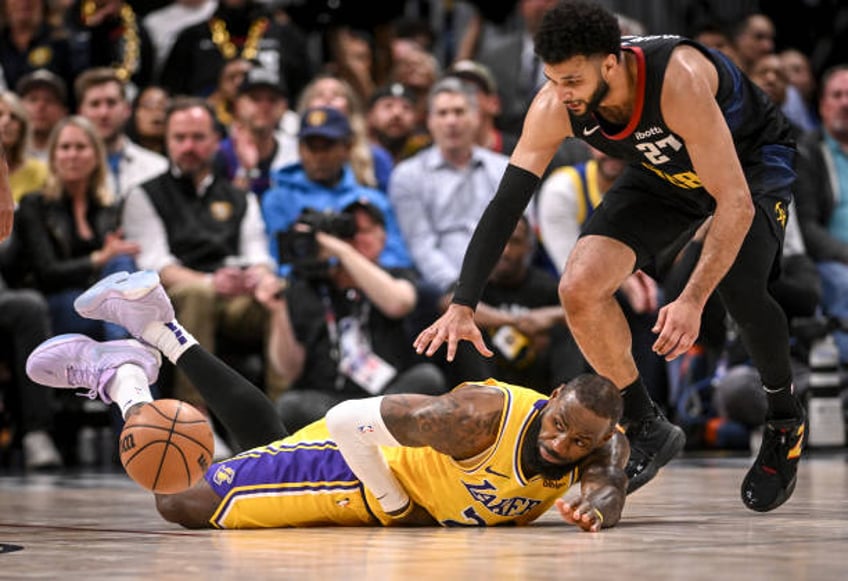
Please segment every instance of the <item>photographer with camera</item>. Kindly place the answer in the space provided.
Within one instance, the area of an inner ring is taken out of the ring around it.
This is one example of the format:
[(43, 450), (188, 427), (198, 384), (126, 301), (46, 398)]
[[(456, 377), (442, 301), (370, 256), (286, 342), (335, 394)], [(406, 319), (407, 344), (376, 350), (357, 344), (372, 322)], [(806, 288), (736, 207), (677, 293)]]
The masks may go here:
[(377, 261), (387, 241), (384, 214), (366, 198), (352, 203), (339, 214), (308, 211), (279, 240), (281, 260), (291, 261), (293, 275), (288, 285), (284, 279), (267, 280), (257, 288), (256, 297), (271, 314), (270, 359), (277, 370), (292, 386), (278, 399), (278, 406), (284, 423), (292, 432), (321, 417), (334, 405), (347, 399), (394, 393), (416, 393), (436, 395), (446, 392), (445, 379), (436, 364), (418, 360), (408, 341), (406, 318), (415, 308), (417, 297), (412, 269), (383, 269)]
[[(387, 238), (378, 262), (385, 267), (407, 268), (413, 266), (388, 199), (384, 193), (358, 183), (350, 166), (352, 132), (348, 118), (339, 110), (327, 107), (314, 107), (304, 111), (298, 136), (299, 162), (288, 165), (272, 173), (272, 185), (262, 198), (262, 212), (271, 241), (282, 232), (288, 231), (307, 207), (321, 211), (339, 212), (358, 199), (366, 199), (383, 213)], [(277, 253), (277, 246), (272, 244), (271, 253), (281, 266), (280, 274), (289, 274), (290, 268)]]

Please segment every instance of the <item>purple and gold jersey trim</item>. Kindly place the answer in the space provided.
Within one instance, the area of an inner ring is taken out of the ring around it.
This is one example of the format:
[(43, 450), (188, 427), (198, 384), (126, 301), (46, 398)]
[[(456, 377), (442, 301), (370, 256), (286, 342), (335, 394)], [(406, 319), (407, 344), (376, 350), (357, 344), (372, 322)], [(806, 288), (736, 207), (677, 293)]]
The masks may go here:
[(220, 528), (240, 528), (320, 525), (325, 524), (373, 524), (373, 519), (364, 501), (362, 485), (344, 461), (335, 443), (327, 439), (323, 440), (292, 442), (285, 439), (263, 447), (253, 449), (212, 466), (204, 477), (222, 501), (210, 520), (211, 525)]

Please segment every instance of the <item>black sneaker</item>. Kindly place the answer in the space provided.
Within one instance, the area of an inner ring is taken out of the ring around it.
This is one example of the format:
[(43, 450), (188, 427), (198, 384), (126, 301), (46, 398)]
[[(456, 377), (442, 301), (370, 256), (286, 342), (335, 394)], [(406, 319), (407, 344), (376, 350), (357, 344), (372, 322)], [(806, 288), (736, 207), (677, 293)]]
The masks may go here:
[(630, 456), (625, 470), (629, 480), (627, 494), (634, 492), (655, 477), (661, 467), (666, 464), (684, 448), (686, 439), (684, 432), (681, 428), (668, 421), (659, 409), (654, 405), (655, 414), (628, 426), (626, 433), (631, 447)]
[(771, 511), (787, 501), (792, 494), (796, 484), (797, 468), (806, 440), (806, 434), (808, 427), (804, 411), (800, 409), (800, 417), (780, 420), (768, 420), (765, 425), (762, 442), (756, 460), (744, 479), (741, 489), (741, 496), (744, 503), (749, 509), (760, 512)]

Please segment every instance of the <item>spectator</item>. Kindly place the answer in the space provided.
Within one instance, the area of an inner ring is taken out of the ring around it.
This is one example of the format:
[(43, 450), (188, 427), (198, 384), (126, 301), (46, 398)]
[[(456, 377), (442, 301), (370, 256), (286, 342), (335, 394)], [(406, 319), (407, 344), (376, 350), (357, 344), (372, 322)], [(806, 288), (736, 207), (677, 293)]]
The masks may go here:
[[(476, 145), (480, 117), (475, 88), (457, 78), (445, 78), (434, 86), (429, 97), (428, 127), (434, 141), (433, 145), (397, 165), (390, 179), (389, 195), (415, 266), (421, 276), (419, 283), (419, 304), (413, 326), (417, 328), (438, 313), (441, 298), (451, 290), (458, 277), (464, 252), (480, 217), (494, 194), (500, 177), (507, 165), (508, 157)], [(481, 377), (490, 372), (489, 364), (471, 349), (461, 352), (454, 363), (443, 368), (448, 375), (450, 383), (457, 383), (464, 377)]]
[(530, 223), (525, 216), (520, 219), (489, 279), (475, 314), (475, 321), (484, 331), (484, 335), (495, 356), (491, 375), (507, 382), (530, 386), (544, 393), (588, 370), (588, 366), (567, 328), (558, 296), (558, 280), (548, 272), (532, 265), (536, 242)]
[(429, 97), (428, 127), (434, 141), (433, 145), (397, 165), (390, 179), (389, 195), (414, 263), (424, 282), (441, 295), (447, 292), (457, 279), (463, 255), (478, 220), (494, 193), (508, 160), (506, 156), (475, 145), (480, 119), (475, 89), (456, 78), (445, 78), (434, 86)]
[(73, 301), (89, 286), (101, 278), (114, 272), (135, 270), (134, 257), (140, 249), (136, 243), (123, 239), (119, 226), (119, 212), (114, 196), (108, 187), (104, 144), (89, 121), (79, 116), (71, 116), (61, 121), (55, 129), (49, 145), (49, 172), (44, 191), (23, 196), (20, 203), (15, 233), (20, 239), (26, 265), (33, 277), (32, 284), (48, 299), (53, 333), (83, 333), (108, 340), (126, 337), (126, 331), (113, 325), (80, 317), (73, 308)]
[(61, 78), (45, 69), (39, 69), (21, 78), (16, 87), (16, 92), (22, 102), (30, 120), (30, 133), (29, 152), (31, 156), (46, 162), (48, 158), (48, 149), (49, 139), (56, 124), (68, 114), (66, 85)]
[[(213, 163), (219, 144), (212, 111), (202, 98), (177, 98), (172, 104), (166, 119), (166, 137), (170, 163), (169, 170), (131, 191), (126, 199), (123, 220), (128, 239), (137, 241), (141, 249), (137, 262), (142, 269), (157, 271), (183, 325), (203, 345), (215, 352), (218, 339), (229, 339), (243, 343), (244, 347), (257, 345), (260, 350), (267, 331), (266, 311), (253, 298), (253, 291), (263, 278), (272, 275), (273, 266), (256, 195), (233, 187), (229, 181), (213, 172)], [(202, 407), (202, 398), (181, 372), (176, 374), (172, 396)], [(266, 373), (266, 389), (273, 391), (279, 387), (274, 373)]]
[(0, 36), (3, 40), (0, 44), (0, 67), (7, 87), (16, 87), (25, 76), (39, 69), (46, 69), (59, 77), (66, 86), (70, 85), (77, 72), (71, 60), (71, 45), (64, 31), (50, 24), (47, 17), (48, 7), (48, 0), (4, 0), (0, 5), (2, 12), (0, 16)]
[(9, 175), (9, 184), (13, 200), (17, 203), (24, 194), (43, 188), (47, 175), (47, 167), (43, 162), (29, 155), (27, 148), (29, 125), (27, 114), (19, 98), (13, 92), (5, 91), (0, 94), (0, 144), (5, 152)]
[(296, 139), (278, 130), (288, 106), (286, 94), (275, 72), (256, 66), (248, 71), (236, 97), (235, 109), (236, 117), (230, 127), (229, 137), (222, 142), (216, 161), (220, 171), (238, 188), (251, 191), (261, 199), (270, 186), (270, 176), (271, 172), (298, 160)]
[(809, 127), (810, 130), (818, 127), (819, 123), (818, 114), (816, 110), (817, 84), (810, 60), (807, 55), (796, 49), (788, 48), (779, 53), (782, 65), (787, 77), (788, 83), (796, 89), (800, 98), (799, 102), (806, 122), (802, 127)]
[(754, 13), (749, 15), (736, 23), (730, 34), (733, 47), (738, 59), (737, 63), (746, 74), (750, 74), (754, 65), (761, 57), (774, 52), (774, 45), (775, 31), (773, 23), (766, 14)]
[(715, 49), (724, 54), (739, 66), (739, 57), (735, 50), (732, 38), (727, 26), (722, 25), (716, 22), (706, 22), (699, 27), (692, 36), (693, 40), (709, 48)]
[(293, 385), (278, 401), (278, 409), (287, 428), (294, 431), (323, 416), (330, 407), (347, 399), (394, 393), (416, 393), (438, 395), (446, 391), (445, 380), (437, 366), (429, 362), (418, 362), (408, 340), (405, 320), (415, 307), (416, 291), (412, 280), (414, 273), (408, 269), (383, 269), (377, 262), (387, 239), (383, 212), (365, 199), (346, 207), (343, 214), (355, 222), (350, 237), (312, 230), (322, 260), (338, 261), (307, 278), (298, 278), (280, 295), (280, 281), (258, 290), (257, 295), (268, 308), (272, 315), (271, 355), (280, 371)]
[(216, 86), (224, 63), (236, 58), (258, 62), (277, 71), (291, 98), (295, 99), (311, 77), (313, 68), (302, 33), (291, 23), (283, 25), (271, 19), (262, 5), (254, 0), (219, 0), (218, 6), (211, 20), (187, 28), (180, 33), (163, 68), (160, 83), (173, 94), (208, 96)]
[[(748, 76), (755, 84), (761, 88), (772, 101), (782, 109), (787, 105), (787, 92), (788, 80), (780, 58), (776, 53), (769, 53), (760, 57), (752, 66)], [(789, 117), (796, 139), (803, 129)]]
[[(743, 71), (750, 77), (755, 73), (754, 69), (757, 63), (768, 54), (777, 56), (774, 50), (774, 42), (775, 32), (774, 25), (770, 18), (763, 14), (751, 14), (737, 26), (733, 39), (734, 47)], [(805, 131), (811, 130), (814, 126), (810, 119), (804, 106), (803, 99), (796, 88), (792, 85), (788, 85), (781, 63), (779, 65), (783, 79), (785, 97), (779, 101), (782, 113), (796, 126)]]
[[(820, 129), (805, 135), (799, 142), (797, 193), (798, 217), (808, 253), (816, 263), (822, 282), (822, 307), (826, 315), (848, 320), (848, 185), (848, 97), (848, 65), (839, 65), (830, 69), (822, 76), (819, 112), (822, 124)], [(848, 333), (839, 330), (835, 335), (842, 364), (848, 363)]]
[(123, 200), (132, 189), (166, 170), (168, 164), (166, 158), (142, 147), (131, 141), (123, 130), (130, 115), (130, 106), (127, 100), (125, 84), (120, 80), (118, 72), (111, 68), (101, 67), (87, 70), (76, 79), (75, 86), (80, 115), (91, 121), (107, 148), (109, 187), (119, 200)]
[(112, 69), (117, 78), (125, 87), (129, 100), (134, 99), (140, 89), (153, 82), (154, 58), (154, 47), (146, 29), (142, 25), (130, 3), (123, 0), (82, 0), (78, 21), (74, 23), (85, 38), (86, 54), (86, 68), (95, 67), (104, 67)]
[(250, 61), (242, 58), (234, 58), (227, 61), (221, 66), (216, 87), (207, 99), (216, 116), (216, 121), (223, 129), (228, 129), (233, 120), (235, 104), (239, 89), (242, 85), (248, 72), (253, 66)]
[(449, 70), (447, 75), (457, 77), (471, 83), (477, 90), (477, 97), (480, 107), (481, 121), (476, 142), (481, 146), (502, 154), (509, 155), (515, 146), (519, 137), (515, 134), (500, 130), (496, 124), (502, 108), (495, 80), (488, 68), (481, 64), (470, 60), (463, 60), (455, 63)]
[(422, 149), (430, 145), (431, 139), (425, 128), (419, 128), (416, 116), (417, 97), (401, 83), (392, 83), (378, 89), (371, 97), (367, 114), (367, 124), (370, 141), (383, 147), (389, 154), (395, 164), (412, 156)]
[(171, 98), (165, 89), (157, 85), (149, 85), (141, 90), (133, 103), (132, 110), (126, 133), (128, 138), (145, 149), (165, 156), (164, 122), (167, 109)]
[(416, 119), (416, 125), (425, 126), (427, 114), (427, 102), (426, 98), (431, 88), (441, 76), (441, 68), (435, 56), (419, 46), (413, 44), (398, 57), (395, 50), (396, 57), (393, 61), (390, 76), (391, 82), (400, 83), (415, 95)]
[(154, 47), (154, 78), (158, 78), (177, 37), (185, 28), (208, 21), (217, 7), (217, 0), (177, 0), (149, 13), (143, 18), (142, 23)]
[[(55, 404), (52, 396), (47, 394), (30, 380), (25, 371), (26, 359), (33, 349), (50, 337), (50, 320), (48, 307), (40, 293), (30, 289), (9, 290), (0, 275), (0, 330), (11, 348), (8, 357), (11, 370), (10, 392), (3, 398), (12, 412), (12, 424), (22, 434), (21, 443), (24, 455), (24, 467), (34, 470), (60, 467), (62, 460), (52, 435)], [(8, 359), (5, 352), (2, 359)]]
[(318, 107), (335, 107), (348, 117), (353, 135), (353, 140), (351, 145), (350, 164), (358, 183), (365, 186), (377, 188), (384, 192), (387, 190), (389, 174), (391, 173), (393, 162), (388, 152), (380, 146), (370, 143), (368, 137), (363, 102), (346, 80), (327, 75), (319, 75), (308, 84), (302, 93), (297, 108), (298, 114), (302, 115), (307, 109)]
[(519, 0), (518, 6), (523, 28), (503, 36), (481, 51), (477, 56), (477, 60), (492, 72), (499, 90), (503, 111), (499, 121), (499, 127), (514, 134), (520, 133), (525, 111), (537, 90), (545, 82), (540, 61), (533, 51), (533, 36), (541, 23), (543, 14), (556, 4), (556, 0)]
[(346, 81), (354, 90), (359, 100), (363, 102), (367, 101), (375, 89), (374, 72), (374, 55), (371, 38), (367, 33), (345, 26), (341, 26), (330, 31), (327, 35), (328, 50), (330, 61), (324, 66), (327, 71), (337, 77)]
[[(493, 41), (477, 55), (477, 60), (491, 71), (499, 91), (501, 106), (501, 113), (496, 121), (497, 126), (507, 132), (518, 135), (521, 131), (526, 110), (538, 90), (546, 81), (541, 63), (533, 48), (533, 36), (540, 25), (543, 16), (550, 8), (557, 4), (557, 0), (519, 0), (518, 7), (522, 28)], [(549, 165), (551, 169), (563, 166), (572, 165), (588, 160), (590, 156), (589, 148), (581, 141), (576, 139), (568, 139), (563, 142)]]
[[(273, 186), (263, 198), (262, 209), (270, 239), (275, 242), (279, 233), (288, 230), (307, 207), (319, 211), (339, 212), (354, 201), (365, 198), (382, 211), (386, 220), (387, 241), (379, 262), (382, 267), (410, 267), (411, 263), (404, 241), (386, 195), (380, 191), (360, 185), (356, 181), (349, 163), (352, 138), (352, 131), (346, 117), (340, 110), (330, 107), (320, 107), (304, 111), (299, 138), (299, 148), (300, 162), (285, 167), (273, 174)], [(279, 261), (279, 249), (274, 242), (271, 246), (272, 255)], [(288, 269), (284, 266), (280, 272), (287, 273)]]

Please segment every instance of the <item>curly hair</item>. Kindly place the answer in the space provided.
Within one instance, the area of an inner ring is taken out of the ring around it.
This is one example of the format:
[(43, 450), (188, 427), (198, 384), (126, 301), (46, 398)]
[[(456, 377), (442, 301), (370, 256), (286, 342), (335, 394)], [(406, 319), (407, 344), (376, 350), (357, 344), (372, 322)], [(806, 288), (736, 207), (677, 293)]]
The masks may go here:
[(618, 56), (620, 52), (621, 33), (617, 17), (603, 7), (595, 3), (568, 0), (561, 2), (546, 13), (534, 38), (535, 52), (544, 63), (556, 64), (570, 59), (575, 56), (589, 56), (614, 54)]

